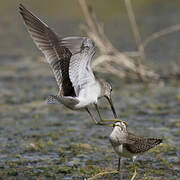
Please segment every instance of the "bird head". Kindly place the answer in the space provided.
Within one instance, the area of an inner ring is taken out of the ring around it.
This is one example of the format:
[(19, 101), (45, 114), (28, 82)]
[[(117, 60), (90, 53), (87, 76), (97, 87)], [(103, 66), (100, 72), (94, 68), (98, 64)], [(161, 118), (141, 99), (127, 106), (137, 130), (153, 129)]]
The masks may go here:
[(115, 128), (119, 129), (119, 130), (124, 132), (127, 131), (127, 126), (128, 126), (126, 122), (124, 121), (118, 121), (120, 122), (115, 122), (113, 126)]
[(83, 51), (87, 52), (87, 54), (92, 55), (96, 54), (95, 53), (95, 45), (93, 41), (89, 38), (86, 38), (83, 42), (81, 48)]

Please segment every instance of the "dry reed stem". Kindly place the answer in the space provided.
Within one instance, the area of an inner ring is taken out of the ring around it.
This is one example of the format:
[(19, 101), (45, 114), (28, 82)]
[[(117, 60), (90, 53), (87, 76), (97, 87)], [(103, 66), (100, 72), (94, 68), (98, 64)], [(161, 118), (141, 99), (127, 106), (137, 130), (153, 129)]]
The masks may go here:
[[(127, 77), (127, 71), (129, 75), (130, 74), (136, 74), (137, 77), (143, 81), (150, 82), (154, 80), (159, 80), (161, 75), (156, 73), (150, 69), (144, 64), (143, 65), (141, 60), (140, 62), (138, 58), (145, 59), (145, 52), (144, 48), (151, 42), (164, 35), (175, 32), (180, 30), (180, 25), (175, 25), (154, 33), (143, 41), (142, 41), (136, 21), (135, 15), (132, 7), (131, 0), (125, 0), (125, 4), (127, 9), (127, 11), (131, 26), (135, 39), (139, 51), (129, 52), (120, 52), (115, 48), (107, 37), (104, 32), (103, 24), (99, 23), (94, 12), (90, 11), (87, 5), (86, 0), (78, 0), (87, 23), (87, 26), (81, 26), (84, 31), (86, 32), (89, 37), (93, 39), (100, 51), (100, 56), (95, 59), (92, 64), (93, 68), (96, 67), (99, 71), (104, 72), (110, 72), (120, 77)], [(113, 63), (118, 66), (112, 66), (111, 63)], [(132, 57), (137, 57), (136, 59), (132, 59)], [(115, 68), (119, 66), (121, 68)], [(118, 70), (121, 69), (121, 72)]]
[(140, 51), (140, 55), (143, 61), (144, 59), (145, 61), (145, 54), (144, 49), (141, 38), (139, 31), (138, 25), (137, 25), (135, 16), (134, 11), (132, 7), (132, 5), (131, 0), (125, 0), (125, 3), (129, 19), (132, 31), (133, 31), (134, 36), (138, 49), (139, 53)]
[(146, 47), (149, 43), (161, 37), (162, 36), (172, 33), (178, 31), (180, 31), (180, 24), (176, 24), (178, 25), (174, 25), (166, 28), (154, 33), (145, 39), (143, 43), (142, 42), (142, 46)]
[(116, 170), (112, 170), (114, 171), (110, 171), (102, 172), (93, 176), (93, 177), (87, 179), (90, 180), (96, 180), (96, 179), (106, 175), (113, 174), (117, 174), (120, 172)]

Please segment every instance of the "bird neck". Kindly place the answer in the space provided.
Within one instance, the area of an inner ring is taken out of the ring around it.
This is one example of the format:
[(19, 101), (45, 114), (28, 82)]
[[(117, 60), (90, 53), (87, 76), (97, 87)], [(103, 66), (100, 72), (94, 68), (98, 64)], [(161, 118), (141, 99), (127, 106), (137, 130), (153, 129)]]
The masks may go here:
[(100, 80), (97, 80), (99, 84), (101, 90), (100, 93), (100, 97), (104, 96), (106, 92), (106, 89), (104, 81)]
[(112, 130), (112, 134), (111, 132), (109, 139), (110, 137), (110, 143), (111, 141), (112, 145), (116, 146), (120, 146), (118, 145), (123, 144), (127, 136), (127, 133), (123, 131), (118, 127), (114, 127), (113, 132)]
[(115, 131), (118, 133), (127, 133), (127, 129), (124, 127), (115, 126), (114, 128), (114, 132)]

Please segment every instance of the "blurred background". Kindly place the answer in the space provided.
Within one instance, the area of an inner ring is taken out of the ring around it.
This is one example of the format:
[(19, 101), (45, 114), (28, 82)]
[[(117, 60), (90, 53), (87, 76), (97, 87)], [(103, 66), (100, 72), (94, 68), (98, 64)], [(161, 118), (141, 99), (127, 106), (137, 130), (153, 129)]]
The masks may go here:
[[(1, 16), (1, 41), (4, 42), (0, 44), (1, 52), (0, 50), (1, 55), (20, 52), (23, 46), (23, 52), (30, 52), (28, 54), (41, 55), (35, 46), (32, 46), (30, 37), (25, 30), (17, 9), (18, 3), (23, 3), (42, 19), (47, 22), (49, 26), (54, 28), (59, 33), (63, 36), (70, 35), (83, 35), (79, 28), (80, 24), (86, 23), (77, 0), (75, 0), (68, 2), (64, 0), (51, 2), (47, 1), (28, 1), (12, 1), (8, 0), (6, 1), (0, 0)], [(110, 2), (105, 0), (99, 1), (88, 1), (94, 10), (99, 20), (104, 23), (105, 32), (107, 36), (118, 50), (123, 51), (136, 51), (136, 45), (130, 25), (125, 4), (122, 0), (118, 1), (114, 0)], [(137, 1), (133, 0), (132, 3), (137, 22), (142, 39), (145, 39), (153, 33), (174, 25), (179, 24), (180, 14), (179, 7), (180, 9), (180, 2), (177, 0), (170, 2), (166, 0), (162, 3), (161, 0), (152, 0), (146, 2), (142, 0)], [(148, 60), (151, 60), (156, 66), (163, 65), (172, 60), (178, 62), (180, 54), (179, 51), (180, 47), (179, 43), (179, 31), (163, 36), (149, 44), (146, 48), (146, 53)], [(11, 40), (6, 39), (8, 35)]]
[[(62, 36), (77, 35), (88, 35), (91, 29), (83, 13), (84, 6), (80, 6), (81, 0), (55, 0), (51, 1), (45, 0), (20, 0), (0, 0), (0, 145), (0, 179), (77, 179), (89, 177), (103, 170), (111, 170), (117, 167), (117, 157), (113, 151), (108, 139), (111, 129), (106, 127), (96, 127), (85, 112), (69, 110), (63, 106), (46, 105), (45, 99), (48, 95), (57, 93), (57, 88), (55, 80), (48, 65), (45, 61), (42, 54), (36, 47), (29, 35), (18, 12), (19, 2), (30, 10)], [(179, 72), (180, 60), (180, 0), (152, 0), (148, 1), (138, 0), (127, 1), (123, 0), (97, 0), (88, 0), (88, 13), (95, 23), (103, 24), (104, 35), (114, 48), (103, 42), (105, 47), (98, 46), (99, 49), (95, 58), (107, 56), (116, 60), (99, 64), (95, 60), (94, 65), (97, 75), (110, 81), (114, 89), (113, 94), (114, 103), (120, 119), (127, 120), (130, 130), (139, 135), (163, 137), (164, 143), (149, 153), (139, 158), (137, 162), (139, 179), (178, 179), (180, 175), (180, 111), (179, 107), (180, 103)], [(125, 160), (126, 167), (123, 176), (124, 180), (131, 177), (133, 167), (130, 160)], [(111, 118), (112, 114), (109, 109), (107, 102), (101, 99), (101, 110), (106, 118)], [(118, 175), (109, 175), (103, 179), (119, 179)], [(136, 21), (133, 21), (133, 16), (129, 17), (133, 13)], [(132, 13), (128, 8), (133, 8)], [(99, 34), (98, 38), (104, 39)], [(132, 3), (129, 7), (128, 2)], [(130, 63), (129, 67), (126, 62)]]

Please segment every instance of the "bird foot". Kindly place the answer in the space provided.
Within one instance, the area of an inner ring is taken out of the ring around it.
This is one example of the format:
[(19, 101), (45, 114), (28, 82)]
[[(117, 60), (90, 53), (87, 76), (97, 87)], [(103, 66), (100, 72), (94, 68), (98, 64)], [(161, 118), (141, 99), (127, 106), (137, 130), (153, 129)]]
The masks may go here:
[(134, 173), (131, 179), (132, 180), (134, 180), (137, 174), (136, 170), (136, 166), (134, 164)]

